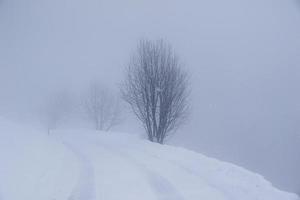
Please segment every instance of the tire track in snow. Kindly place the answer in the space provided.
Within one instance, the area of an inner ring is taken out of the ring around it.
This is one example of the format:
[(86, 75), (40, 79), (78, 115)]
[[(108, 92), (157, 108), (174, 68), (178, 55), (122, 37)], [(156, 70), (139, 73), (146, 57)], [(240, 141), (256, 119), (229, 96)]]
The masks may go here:
[(218, 191), (222, 193), (226, 199), (231, 200), (236, 200), (236, 196), (235, 198), (231, 193), (224, 189), (223, 188), (223, 187), (217, 184), (213, 183), (213, 181), (204, 176), (196, 170), (193, 168), (189, 167), (184, 164), (181, 163), (177, 160), (167, 158), (167, 159), (154, 154), (146, 150), (143, 150), (143, 152), (154, 159), (157, 159), (166, 163), (168, 163), (175, 167), (179, 168), (180, 169), (193, 176), (199, 177), (200, 179), (204, 180), (206, 184), (212, 188), (218, 188)]
[(90, 161), (75, 145), (71, 145), (70, 143), (63, 142), (63, 143), (77, 158), (79, 162), (80, 168), (80, 172), (78, 180), (69, 197), (68, 200), (95, 200), (95, 195), (94, 170), (92, 165)]
[[(133, 152), (135, 153), (141, 154), (142, 153), (145, 155), (149, 156), (151, 158), (172, 166), (179, 169), (180, 170), (184, 171), (186, 173), (195, 177), (199, 177), (200, 179), (205, 181), (206, 185), (207, 185), (213, 189), (217, 189), (218, 187), (218, 192), (224, 195), (224, 199), (225, 198), (229, 200), (234, 200), (237, 198), (234, 198), (232, 194), (226, 190), (225, 190), (220, 186), (216, 184), (213, 183), (213, 182), (202, 175), (195, 170), (191, 168), (187, 167), (176, 160), (173, 160), (168, 158), (166, 159), (160, 156), (148, 151), (149, 150), (144, 150), (137, 152)], [(130, 149), (125, 145), (123, 143), (122, 147), (128, 149)], [(136, 149), (142, 150), (140, 149), (138, 145), (136, 145)], [(126, 154), (124, 153), (121, 154), (129, 155), (127, 154), (130, 153), (133, 151), (128, 151), (128, 153)], [(107, 147), (110, 148), (114, 148), (112, 147)]]
[(159, 160), (161, 162), (167, 163), (185, 172), (190, 175), (197, 177), (198, 177), (202, 180), (204, 180), (206, 184), (212, 188), (217, 189), (218, 187), (218, 192), (222, 193), (226, 199), (231, 200), (236, 200), (231, 193), (225, 190), (220, 186), (214, 183), (210, 180), (202, 175), (197, 171), (182, 164), (176, 160), (174, 160), (167, 158), (167, 159), (154, 154), (146, 150), (141, 151), (153, 159)]
[(222, 193), (223, 193), (226, 198), (226, 199), (231, 200), (235, 200), (237, 199), (230, 194), (232, 193), (230, 193), (222, 188), (222, 187), (214, 183), (207, 178), (202, 175), (195, 170), (187, 167), (181, 164), (177, 161), (173, 160), (165, 160), (168, 162), (181, 169), (187, 173), (192, 174), (190, 175), (196, 176), (203, 180), (205, 180), (207, 185), (213, 188), (218, 188), (218, 191)]
[(97, 148), (105, 151), (111, 155), (123, 160), (128, 163), (135, 166), (140, 172), (145, 175), (150, 186), (152, 190), (155, 194), (158, 200), (184, 200), (183, 196), (180, 193), (173, 185), (171, 182), (164, 177), (158, 173), (152, 170), (144, 164), (127, 154), (113, 148), (100, 142), (91, 141), (91, 143), (95, 145)]
[(157, 173), (148, 169), (144, 167), (142, 168), (145, 168), (141, 170), (143, 170), (147, 173), (148, 179), (148, 181), (152, 188), (155, 192), (159, 200), (184, 200), (183, 196), (181, 195), (177, 189), (173, 186), (171, 182), (170, 182), (165, 178)]

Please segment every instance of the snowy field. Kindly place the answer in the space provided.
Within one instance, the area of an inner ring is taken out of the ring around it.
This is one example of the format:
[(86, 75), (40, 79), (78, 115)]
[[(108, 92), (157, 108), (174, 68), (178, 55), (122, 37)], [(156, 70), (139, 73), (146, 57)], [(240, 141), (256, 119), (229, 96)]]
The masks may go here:
[(119, 133), (109, 133), (89, 131), (54, 131), (50, 137), (41, 131), (17, 126), (4, 120), (0, 120), (0, 200), (7, 200), (121, 200), (243, 200), (299, 200), (296, 195), (281, 191), (275, 188), (261, 176), (234, 165), (216, 160), (185, 149), (164, 145), (153, 144), (134, 135)]

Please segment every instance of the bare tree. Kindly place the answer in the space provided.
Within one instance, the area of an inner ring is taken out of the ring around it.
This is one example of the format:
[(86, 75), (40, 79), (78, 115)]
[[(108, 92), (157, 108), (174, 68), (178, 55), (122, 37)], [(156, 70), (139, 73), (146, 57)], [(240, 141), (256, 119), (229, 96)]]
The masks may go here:
[(97, 130), (102, 130), (107, 131), (113, 127), (114, 126), (120, 123), (120, 114), (119, 103), (116, 97), (115, 97), (105, 88), (99, 84), (96, 83), (91, 85), (83, 101), (84, 109), (89, 119), (94, 123), (96, 131)]
[(178, 127), (184, 120), (187, 114), (188, 106), (187, 98), (188, 96), (187, 88), (188, 84), (187, 74), (182, 69), (178, 59), (171, 46), (162, 40), (155, 41), (143, 40), (138, 45), (136, 54), (133, 56), (127, 69), (127, 76), (124, 84), (122, 88), (122, 94), (125, 101), (129, 103), (133, 111), (137, 117), (142, 123), (147, 133), (149, 140), (153, 142), (164, 143), (166, 137)]

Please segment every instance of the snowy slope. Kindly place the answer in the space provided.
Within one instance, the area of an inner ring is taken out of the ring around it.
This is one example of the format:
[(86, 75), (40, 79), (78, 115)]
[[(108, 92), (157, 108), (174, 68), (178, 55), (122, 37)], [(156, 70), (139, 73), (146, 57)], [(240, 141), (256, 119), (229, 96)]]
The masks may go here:
[(66, 148), (55, 140), (45, 135), (40, 131), (36, 131), (26, 127), (21, 127), (6, 121), (0, 118), (0, 200), (39, 200), (68, 199), (69, 194), (73, 187), (78, 175), (77, 159), (72, 153), (66, 150)]
[(0, 200), (7, 200), (93, 200), (99, 199), (110, 200), (117, 200), (121, 199), (136, 200), (224, 200), (299, 200), (296, 195), (280, 191), (275, 188), (260, 176), (228, 163), (221, 162), (184, 149), (150, 143), (131, 135), (119, 133), (107, 133), (88, 131), (56, 131), (49, 137), (35, 131), (19, 128), (2, 120), (0, 127)]

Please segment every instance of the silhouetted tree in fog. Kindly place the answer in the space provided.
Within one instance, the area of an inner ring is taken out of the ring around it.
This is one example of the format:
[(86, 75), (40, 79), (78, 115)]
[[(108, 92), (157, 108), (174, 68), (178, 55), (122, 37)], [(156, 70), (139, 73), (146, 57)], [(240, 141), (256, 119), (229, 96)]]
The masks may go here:
[(166, 137), (180, 125), (184, 120), (187, 114), (188, 106), (187, 98), (188, 96), (187, 88), (188, 84), (187, 74), (183, 71), (178, 58), (171, 46), (162, 40), (155, 41), (143, 40), (139, 43), (136, 54), (132, 58), (128, 67), (125, 82), (122, 88), (122, 93), (124, 100), (130, 104), (134, 113), (142, 123), (147, 133), (149, 140), (163, 144)]
[(94, 125), (96, 130), (102, 130), (107, 131), (113, 127), (114, 126), (120, 123), (120, 114), (119, 103), (116, 97), (115, 97), (105, 88), (101, 85), (96, 83), (91, 85), (87, 93), (84, 97), (83, 104), (85, 112), (86, 113), (88, 117)]

